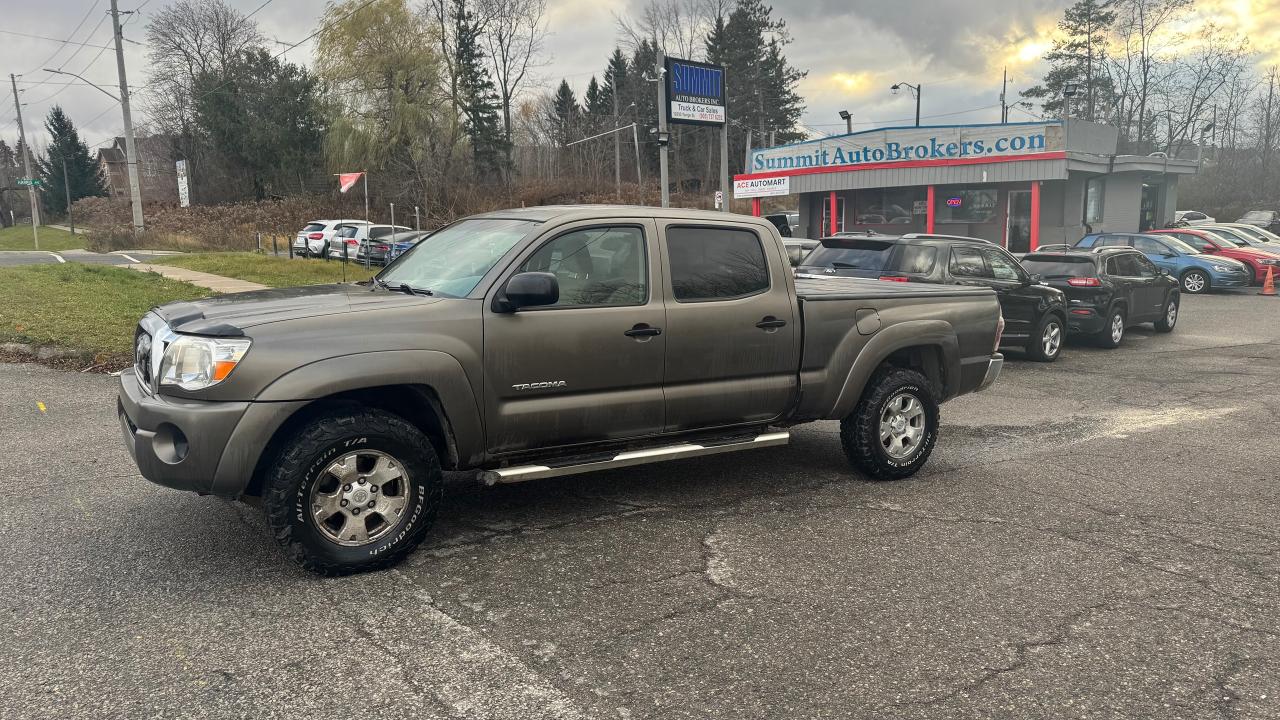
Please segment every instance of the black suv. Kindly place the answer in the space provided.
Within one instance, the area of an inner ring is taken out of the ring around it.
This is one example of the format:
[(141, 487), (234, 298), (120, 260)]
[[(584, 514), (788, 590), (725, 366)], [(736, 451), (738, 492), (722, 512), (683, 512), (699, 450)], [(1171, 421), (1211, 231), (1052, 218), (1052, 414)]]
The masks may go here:
[(1157, 332), (1171, 332), (1177, 322), (1180, 300), (1179, 281), (1152, 263), (1142, 252), (1126, 247), (1103, 247), (1094, 249), (1081, 248), (1042, 250), (1026, 254), (1022, 259), (1023, 266), (1066, 294), (1069, 306), (1067, 334), (1093, 337), (1101, 346), (1113, 348), (1120, 344), (1126, 328), (1144, 322), (1153, 322)]
[(870, 233), (841, 233), (824, 239), (796, 268), (797, 277), (862, 277), (901, 282), (913, 281), (990, 287), (997, 292), (1006, 324), (1001, 346), (1025, 351), (1030, 358), (1046, 362), (1056, 360), (1061, 351), (1067, 319), (1066, 299), (1062, 291), (1042, 284), (1021, 266), (1017, 260), (1000, 246), (981, 239), (946, 235), (910, 234), (895, 236)]

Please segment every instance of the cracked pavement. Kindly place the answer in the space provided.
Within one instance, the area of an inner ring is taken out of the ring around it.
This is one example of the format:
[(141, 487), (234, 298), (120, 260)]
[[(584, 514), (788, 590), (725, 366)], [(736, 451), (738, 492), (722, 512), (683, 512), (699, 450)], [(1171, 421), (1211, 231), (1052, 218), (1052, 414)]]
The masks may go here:
[(1237, 293), (1186, 298), (1179, 328), (1170, 336), (1135, 328), (1115, 352), (1072, 343), (1053, 366), (1012, 360), (994, 389), (944, 405), (942, 435), (929, 467), (910, 481), (873, 484), (847, 469), (833, 422), (795, 428), (791, 446), (490, 489), (453, 474), (437, 526), (419, 551), (394, 570), (351, 578), (318, 579), (293, 568), (275, 546), (258, 509), (172, 491), (142, 481), (119, 440), (112, 377), (0, 364), (0, 456), (11, 477), (0, 538), (0, 718), (293, 717), (432, 718), (1280, 718), (1280, 449), (1280, 300)]

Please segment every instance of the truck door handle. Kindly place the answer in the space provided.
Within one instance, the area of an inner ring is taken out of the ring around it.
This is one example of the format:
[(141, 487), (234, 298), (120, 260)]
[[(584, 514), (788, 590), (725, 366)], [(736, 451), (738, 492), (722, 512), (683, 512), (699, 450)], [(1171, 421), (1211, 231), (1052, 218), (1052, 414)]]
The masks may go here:
[(784, 327), (787, 323), (785, 320), (779, 319), (773, 316), (767, 316), (754, 325), (758, 328), (768, 330)]
[(662, 334), (661, 328), (652, 327), (644, 323), (639, 323), (629, 330), (623, 332), (625, 336), (636, 338), (657, 336)]

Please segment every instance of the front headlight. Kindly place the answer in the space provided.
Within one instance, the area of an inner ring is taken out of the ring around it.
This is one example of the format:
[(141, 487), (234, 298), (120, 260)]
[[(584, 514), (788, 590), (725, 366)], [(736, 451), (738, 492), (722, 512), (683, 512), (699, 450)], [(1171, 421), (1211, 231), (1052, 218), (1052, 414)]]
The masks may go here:
[(1260, 265), (1275, 266), (1280, 265), (1280, 259), (1262, 259), (1258, 261)]
[(1232, 269), (1230, 267), (1222, 265), (1215, 265), (1217, 264), (1211, 266), (1211, 269), (1216, 272), (1228, 272)]
[(183, 335), (167, 347), (160, 366), (160, 384), (179, 387), (184, 390), (191, 391), (208, 388), (224, 380), (235, 368), (249, 348), (251, 340), (242, 338), (209, 338)]

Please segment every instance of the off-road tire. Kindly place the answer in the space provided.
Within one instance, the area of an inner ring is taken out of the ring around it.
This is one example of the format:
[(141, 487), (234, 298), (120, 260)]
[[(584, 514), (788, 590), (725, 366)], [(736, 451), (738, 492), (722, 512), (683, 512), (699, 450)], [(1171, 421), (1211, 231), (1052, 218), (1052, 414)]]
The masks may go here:
[[(1099, 347), (1110, 349), (1118, 348), (1123, 339), (1124, 333), (1127, 328), (1127, 316), (1123, 307), (1113, 306), (1107, 316), (1107, 322), (1103, 329), (1095, 335), (1095, 341)], [(1114, 323), (1119, 315), (1121, 328), (1120, 337), (1116, 338), (1113, 333)]]
[[(425, 536), (434, 521), (443, 493), (442, 469), (429, 439), (411, 424), (396, 415), (376, 410), (354, 408), (337, 410), (311, 419), (279, 450), (264, 477), (264, 502), (268, 519), (277, 542), (284, 547), (295, 562), (305, 569), (326, 576), (342, 575), (390, 567), (411, 553)], [(377, 450), (392, 456), (407, 473), (407, 509), (397, 523), (382, 539), (360, 546), (342, 546), (326, 538), (316, 526), (309, 511), (311, 486), (320, 480), (327, 466), (343, 453), (357, 450)]]
[[(852, 413), (842, 420), (840, 436), (843, 450), (850, 463), (868, 477), (877, 480), (892, 480), (910, 477), (920, 470), (927, 461), (937, 440), (939, 424), (939, 409), (936, 390), (928, 379), (917, 371), (899, 368), (885, 367), (873, 374)], [(887, 404), (904, 392), (915, 395), (925, 411), (924, 435), (915, 450), (903, 459), (891, 458), (880, 440), (879, 426)]]
[[(1038, 325), (1036, 330), (1028, 340), (1024, 350), (1028, 358), (1037, 362), (1054, 362), (1060, 357), (1063, 343), (1066, 337), (1066, 325), (1060, 316), (1052, 313), (1047, 313)], [(1045, 335), (1051, 322), (1057, 325), (1058, 330), (1057, 345), (1051, 354), (1045, 351)]]
[[(1180, 300), (1178, 295), (1171, 293), (1164, 304), (1161, 317), (1154, 322), (1154, 327), (1157, 332), (1164, 333), (1169, 333), (1175, 328), (1180, 311)], [(1174, 308), (1172, 314), (1173, 315), (1172, 322), (1170, 322), (1170, 304)]]

